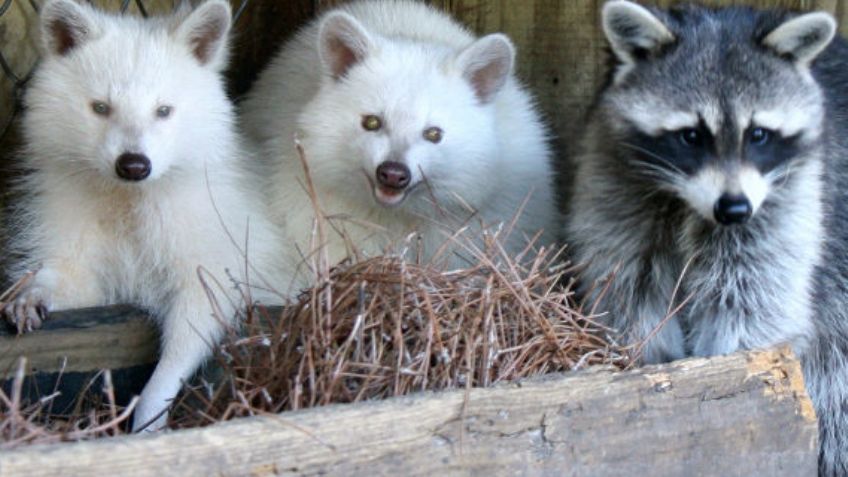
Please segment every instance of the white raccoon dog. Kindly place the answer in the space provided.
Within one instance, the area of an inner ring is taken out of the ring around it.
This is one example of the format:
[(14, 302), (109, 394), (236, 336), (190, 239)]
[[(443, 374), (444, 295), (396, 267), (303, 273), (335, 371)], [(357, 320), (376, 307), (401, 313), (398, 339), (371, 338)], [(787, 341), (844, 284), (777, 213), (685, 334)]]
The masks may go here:
[(220, 72), (226, 64), (231, 9), (224, 0), (211, 0), (190, 11), (183, 9), (171, 17), (146, 20), (130, 16), (111, 15), (70, 0), (49, 0), (43, 7), (40, 20), (45, 53), (25, 98), (23, 166), (29, 170), (21, 189), (27, 197), (14, 212), (12, 247), (24, 258), (11, 270), (15, 277), (40, 267), (29, 287), (2, 311), (21, 330), (36, 328), (48, 311), (125, 302), (135, 303), (151, 311), (161, 328), (161, 358), (140, 399), (134, 415), (134, 429), (158, 429), (165, 425), (168, 402), (207, 356), (234, 314), (240, 296), (218, 298), (219, 312), (216, 316), (198, 275), (230, 285), (226, 270), (239, 280), (245, 280), (247, 253), (254, 281), (271, 280), (275, 231), (263, 216), (260, 198), (254, 197), (238, 162), (246, 161), (235, 128), (233, 107), (226, 96)]
[[(644, 347), (644, 361), (659, 362), (690, 355), (707, 356), (790, 343), (803, 362), (807, 386), (816, 407), (821, 431), (820, 474), (848, 476), (848, 216), (843, 209), (848, 202), (848, 43), (840, 37), (833, 41), (837, 25), (829, 14), (818, 12), (804, 14), (736, 8), (712, 9), (688, 5), (667, 10), (649, 9), (627, 1), (608, 2), (603, 9), (603, 26), (618, 64), (591, 113), (575, 165), (566, 237), (577, 263), (584, 263), (583, 286), (590, 300), (602, 298), (599, 309), (608, 311), (611, 324), (633, 343), (651, 337)], [(650, 337), (677, 305), (681, 305), (655, 336)], [(614, 273), (611, 283), (591, 286)], [(677, 302), (670, 303), (678, 284)]]
[[(539, 245), (550, 242), (556, 218), (547, 133), (528, 95), (513, 78), (514, 48), (507, 36), (495, 34), (476, 39), (447, 15), (421, 3), (409, 1), (367, 1), (348, 4), (323, 15), (288, 43), (263, 73), (241, 109), (245, 132), (256, 141), (266, 166), (273, 212), (286, 233), (284, 246), (291, 264), (299, 264), (312, 249), (314, 212), (293, 138), (301, 140), (322, 213), (331, 219), (332, 228), (325, 241), (332, 263), (349, 255), (344, 237), (349, 238), (357, 252), (376, 253), (417, 231), (424, 260), (428, 260), (460, 226), (509, 222), (529, 198), (506, 245), (513, 254), (525, 247), (527, 238), (544, 229)], [(467, 262), (453, 254), (444, 265), (457, 266)], [(301, 285), (310, 277), (302, 273), (293, 283)]]

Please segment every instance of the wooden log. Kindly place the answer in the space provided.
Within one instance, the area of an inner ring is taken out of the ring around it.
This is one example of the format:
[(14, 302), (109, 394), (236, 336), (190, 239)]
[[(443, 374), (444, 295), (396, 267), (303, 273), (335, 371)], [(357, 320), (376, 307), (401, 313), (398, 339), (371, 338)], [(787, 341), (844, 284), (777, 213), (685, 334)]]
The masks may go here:
[(593, 370), (485, 389), (423, 394), (381, 402), (340, 405), (283, 414), (242, 419), (210, 427), (151, 435), (128, 436), (81, 443), (38, 446), (0, 453), (0, 476), (103, 475), (144, 476), (177, 475), (590, 475), (594, 476), (645, 475), (740, 475), (816, 475), (817, 429), (813, 408), (804, 391), (800, 368), (787, 349), (684, 361), (622, 373)]

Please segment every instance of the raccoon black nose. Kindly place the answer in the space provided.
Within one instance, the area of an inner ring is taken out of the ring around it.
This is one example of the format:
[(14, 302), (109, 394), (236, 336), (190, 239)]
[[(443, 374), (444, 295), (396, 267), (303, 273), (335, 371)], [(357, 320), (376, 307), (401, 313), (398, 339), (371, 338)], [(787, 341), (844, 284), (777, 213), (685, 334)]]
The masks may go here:
[(118, 157), (115, 166), (117, 175), (121, 178), (130, 181), (140, 181), (146, 179), (150, 174), (152, 166), (150, 161), (144, 154), (129, 153), (125, 153)]
[(744, 223), (752, 216), (752, 205), (746, 196), (734, 194), (723, 194), (716, 203), (714, 209), (714, 215), (717, 222), (723, 225), (740, 224)]
[(386, 187), (394, 189), (404, 189), (409, 185), (411, 178), (411, 173), (408, 167), (402, 163), (391, 161), (387, 161), (378, 166), (376, 171), (377, 179), (380, 184)]

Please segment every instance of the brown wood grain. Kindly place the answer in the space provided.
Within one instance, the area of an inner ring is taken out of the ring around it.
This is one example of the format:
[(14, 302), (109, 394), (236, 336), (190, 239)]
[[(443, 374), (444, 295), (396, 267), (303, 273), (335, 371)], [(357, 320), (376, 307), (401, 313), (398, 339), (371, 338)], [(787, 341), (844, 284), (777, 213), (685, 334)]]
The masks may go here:
[(485, 389), (422, 394), (375, 403), (343, 405), (233, 421), (210, 427), (152, 435), (122, 437), (82, 443), (39, 446), (0, 453), (0, 476), (103, 475), (142, 476), (183, 475), (411, 475), (536, 475), (603, 476), (644, 475), (791, 476), (816, 475), (817, 427), (798, 364), (787, 350), (689, 360), (622, 373), (595, 370)]
[(0, 323), (0, 376), (8, 376), (9, 370), (15, 370), (20, 357), (27, 357), (27, 374), (42, 373), (98, 371), (102, 369), (118, 369), (154, 363), (158, 355), (158, 340), (155, 328), (145, 313), (128, 306), (114, 306), (53, 313), (40, 330), (18, 336), (7, 328), (4, 323)]

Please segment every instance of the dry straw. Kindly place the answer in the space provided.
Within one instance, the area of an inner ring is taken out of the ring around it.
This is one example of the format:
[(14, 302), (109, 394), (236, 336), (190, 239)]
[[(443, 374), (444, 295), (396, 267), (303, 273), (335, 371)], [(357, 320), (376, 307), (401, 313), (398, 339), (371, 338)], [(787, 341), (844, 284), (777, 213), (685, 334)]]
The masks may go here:
[[(31, 444), (44, 444), (67, 441), (77, 441), (123, 434), (138, 397), (133, 398), (127, 406), (117, 406), (110, 370), (102, 371), (92, 378), (86, 387), (80, 391), (76, 404), (72, 410), (54, 413), (53, 406), (54, 400), (61, 394), (55, 390), (32, 402), (26, 402), (23, 397), (24, 374), (26, 367), (26, 358), (21, 358), (10, 382), (10, 393), (0, 389), (0, 450)], [(97, 383), (102, 383), (102, 388), (97, 390), (91, 388)]]

